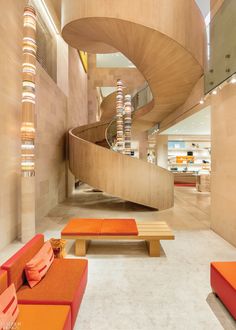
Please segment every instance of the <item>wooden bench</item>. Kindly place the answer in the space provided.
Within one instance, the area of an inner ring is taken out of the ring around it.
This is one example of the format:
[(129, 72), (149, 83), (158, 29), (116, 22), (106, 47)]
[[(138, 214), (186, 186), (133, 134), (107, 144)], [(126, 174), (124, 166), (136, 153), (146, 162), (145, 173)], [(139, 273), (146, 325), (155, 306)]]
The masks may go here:
[[(160, 240), (174, 240), (175, 237), (172, 231), (169, 227), (166, 222), (160, 221), (148, 221), (136, 222), (138, 233), (135, 235), (129, 235), (125, 234), (119, 235), (111, 235), (91, 234), (87, 233), (82, 235), (75, 232), (74, 233), (70, 231), (70, 234), (67, 234), (66, 226), (62, 231), (61, 236), (64, 239), (75, 239), (75, 256), (85, 256), (90, 242), (92, 240), (145, 240), (147, 245), (148, 250), (151, 257), (160, 257)], [(122, 221), (126, 221), (125, 219)]]

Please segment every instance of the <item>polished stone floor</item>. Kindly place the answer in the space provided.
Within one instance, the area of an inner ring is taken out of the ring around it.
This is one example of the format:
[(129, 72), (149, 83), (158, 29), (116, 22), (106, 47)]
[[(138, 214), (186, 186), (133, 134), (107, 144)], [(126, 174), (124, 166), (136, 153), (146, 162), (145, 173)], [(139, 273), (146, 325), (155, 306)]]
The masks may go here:
[[(38, 225), (37, 231), (45, 233), (46, 237), (59, 237), (60, 231), (71, 217), (132, 217), (138, 220), (165, 220), (174, 230), (176, 237), (176, 241), (162, 241), (161, 258), (149, 258), (143, 242), (101, 243), (92, 243), (89, 249), (87, 257), (89, 261), (89, 278), (87, 288), (76, 324), (75, 330), (156, 330), (163, 329), (198, 330), (236, 329), (236, 324), (220, 302), (211, 292), (209, 281), (209, 262), (215, 260), (236, 260), (236, 249), (209, 229), (209, 216), (210, 196), (206, 193), (197, 193), (194, 188), (179, 187), (175, 189), (175, 208), (161, 212), (117, 199), (99, 192), (94, 192), (89, 186), (83, 186), (72, 198), (54, 208)], [(19, 247), (21, 243), (14, 243), (0, 252), (0, 261), (4, 260)], [(73, 241), (67, 244), (68, 257), (73, 257), (74, 249)]]

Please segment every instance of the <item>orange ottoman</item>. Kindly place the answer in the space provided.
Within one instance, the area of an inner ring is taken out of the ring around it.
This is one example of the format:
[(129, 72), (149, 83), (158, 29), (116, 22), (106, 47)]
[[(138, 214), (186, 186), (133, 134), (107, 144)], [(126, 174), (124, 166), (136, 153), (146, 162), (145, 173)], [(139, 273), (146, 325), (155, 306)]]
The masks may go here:
[(236, 320), (236, 262), (211, 262), (211, 286), (213, 290), (218, 296), (223, 303)]
[(19, 314), (17, 319), (12, 329), (23, 330), (71, 330), (71, 312), (69, 306), (55, 305), (19, 305)]

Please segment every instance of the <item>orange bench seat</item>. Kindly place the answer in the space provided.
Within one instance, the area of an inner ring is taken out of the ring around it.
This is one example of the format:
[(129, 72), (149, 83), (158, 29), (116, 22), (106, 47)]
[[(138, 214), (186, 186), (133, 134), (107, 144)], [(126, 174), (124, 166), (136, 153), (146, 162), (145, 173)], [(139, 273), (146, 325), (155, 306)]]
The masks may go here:
[(213, 290), (218, 296), (235, 319), (236, 319), (236, 262), (211, 262), (211, 285)]
[(71, 308), (71, 319), (73, 326), (77, 316), (77, 312), (82, 299), (87, 280), (87, 273), (88, 269), (87, 264), (87, 260), (67, 259), (55, 259), (45, 277), (32, 290), (26, 283), (21, 286), (17, 292), (17, 296), (19, 304), (52, 305), (69, 305)]
[(118, 235), (125, 236), (129, 236), (138, 235), (138, 231), (135, 219), (111, 219), (105, 218), (107, 219), (71, 219), (67, 225), (66, 225), (61, 234), (67, 236), (73, 235), (84, 236), (89, 235), (94, 236), (99, 235), (120, 236)]
[(31, 330), (29, 329), (36, 330), (71, 330), (71, 312), (69, 306), (41, 305), (18, 305), (19, 309), (19, 314), (17, 319), (14, 325), (13, 324), (13, 329), (22, 330)]

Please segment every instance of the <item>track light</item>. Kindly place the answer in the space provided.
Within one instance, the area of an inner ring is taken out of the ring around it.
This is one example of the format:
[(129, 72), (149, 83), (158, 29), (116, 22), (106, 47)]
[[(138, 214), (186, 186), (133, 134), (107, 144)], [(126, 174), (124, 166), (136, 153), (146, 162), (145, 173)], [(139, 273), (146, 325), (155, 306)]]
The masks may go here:
[(212, 91), (212, 95), (217, 95), (217, 89), (216, 89)]
[(232, 75), (231, 80), (230, 78), (230, 83), (235, 84), (236, 82), (236, 74)]

